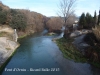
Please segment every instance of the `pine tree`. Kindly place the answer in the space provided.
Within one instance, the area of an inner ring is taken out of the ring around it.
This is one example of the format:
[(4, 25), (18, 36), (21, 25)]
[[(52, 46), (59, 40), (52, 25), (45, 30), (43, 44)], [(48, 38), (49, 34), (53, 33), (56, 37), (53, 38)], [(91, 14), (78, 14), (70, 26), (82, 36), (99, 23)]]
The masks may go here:
[(94, 23), (96, 24), (97, 19), (96, 16), (96, 10), (94, 13)]
[(96, 24), (100, 25), (100, 11), (99, 9), (98, 21), (98, 23)]
[(92, 23), (94, 23), (93, 16), (92, 18), (91, 14), (87, 13), (86, 16), (86, 24), (85, 28), (89, 28), (88, 29), (92, 28), (94, 24)]
[(83, 12), (79, 20), (79, 26), (80, 28), (84, 28), (86, 24), (85, 15)]

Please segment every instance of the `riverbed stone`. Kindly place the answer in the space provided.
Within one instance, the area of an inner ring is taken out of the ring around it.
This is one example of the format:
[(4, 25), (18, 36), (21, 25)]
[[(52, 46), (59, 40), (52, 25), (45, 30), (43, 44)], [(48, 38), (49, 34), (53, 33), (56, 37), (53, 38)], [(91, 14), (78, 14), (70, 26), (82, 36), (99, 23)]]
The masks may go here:
[(76, 37), (82, 34), (82, 32), (80, 31), (76, 31), (72, 33), (71, 32), (70, 37)]

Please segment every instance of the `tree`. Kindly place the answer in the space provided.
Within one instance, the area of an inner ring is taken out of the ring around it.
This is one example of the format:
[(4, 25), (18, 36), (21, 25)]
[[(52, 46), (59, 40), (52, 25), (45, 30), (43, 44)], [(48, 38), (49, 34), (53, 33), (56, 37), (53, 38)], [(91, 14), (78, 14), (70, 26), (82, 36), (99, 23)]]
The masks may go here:
[(84, 13), (83, 12), (79, 20), (79, 26), (82, 30), (82, 28), (87, 29), (92, 29), (90, 28), (94, 27), (94, 20), (92, 16), (90, 15), (92, 14), (86, 13), (86, 17)]
[(76, 1), (77, 0), (62, 0), (60, 1), (60, 5), (59, 10), (60, 8), (58, 15), (63, 17), (64, 18), (63, 20), (65, 27), (67, 22), (67, 21), (69, 17), (73, 14), (74, 10), (74, 5)]
[(77, 0), (61, 0), (60, 3), (59, 11), (58, 15), (62, 17), (63, 17), (63, 22), (64, 24), (63, 25), (65, 26), (64, 37), (65, 38), (67, 38), (67, 34), (69, 34), (70, 33), (68, 29), (67, 21), (69, 17), (73, 14), (74, 10), (74, 5), (76, 1)]
[(19, 13), (12, 16), (12, 18), (11, 23), (10, 21), (10, 26), (15, 29), (21, 30), (25, 30), (26, 26), (26, 18), (23, 14)]
[(62, 25), (62, 20), (58, 17), (53, 17), (55, 18), (50, 18), (47, 23), (46, 25), (49, 31), (49, 32), (53, 32), (60, 33), (61, 32), (61, 28), (63, 24)]
[(100, 25), (100, 11), (99, 9), (98, 21), (98, 23), (96, 24)]
[(86, 27), (84, 28), (92, 28), (93, 26), (93, 17), (88, 13), (86, 13)]
[(11, 12), (11, 16), (12, 16), (9, 24), (12, 28), (20, 30), (25, 30), (27, 23), (26, 24), (26, 19), (25, 15), (18, 11), (14, 9), (10, 9), (12, 10), (9, 12)]
[(97, 21), (96, 14), (96, 10), (94, 13), (94, 19), (93, 17), (94, 21), (94, 27), (96, 25)]
[(0, 11), (0, 24), (5, 24), (7, 20), (7, 15), (5, 11)]
[(73, 14), (68, 18), (66, 26), (67, 25), (72, 26), (74, 22), (75, 23), (76, 22), (74, 21), (78, 19), (75, 14)]
[(79, 28), (81, 28), (81, 29), (85, 27), (86, 26), (86, 22), (85, 15), (83, 12), (79, 20)]

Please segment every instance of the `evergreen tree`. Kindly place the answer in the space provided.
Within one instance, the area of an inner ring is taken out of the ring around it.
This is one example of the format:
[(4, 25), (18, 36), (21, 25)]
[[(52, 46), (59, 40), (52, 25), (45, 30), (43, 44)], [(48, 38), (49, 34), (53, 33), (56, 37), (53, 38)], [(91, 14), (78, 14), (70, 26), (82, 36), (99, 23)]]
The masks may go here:
[(94, 13), (94, 24), (95, 26), (97, 21), (96, 14), (96, 10)]
[(83, 12), (79, 20), (79, 26), (80, 28), (84, 28), (85, 24), (86, 26), (85, 14)]
[(100, 11), (99, 9), (98, 21), (98, 23), (96, 24), (100, 25)]
[(86, 13), (86, 26), (83, 28), (92, 28), (94, 24), (93, 23), (93, 17), (90, 15), (92, 14)]

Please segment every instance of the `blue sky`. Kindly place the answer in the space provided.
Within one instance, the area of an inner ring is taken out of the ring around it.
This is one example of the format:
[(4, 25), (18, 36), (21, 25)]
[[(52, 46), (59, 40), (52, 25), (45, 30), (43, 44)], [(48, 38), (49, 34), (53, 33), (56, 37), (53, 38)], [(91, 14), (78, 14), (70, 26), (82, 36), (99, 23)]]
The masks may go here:
[[(44, 15), (49, 16), (57, 16), (57, 11), (59, 10), (58, 7), (60, 0), (1, 0), (3, 4), (4, 4), (10, 7), (11, 8), (27, 9), (28, 9), (32, 11), (35, 11)], [(75, 11), (76, 9), (75, 14), (78, 16), (80, 16), (83, 11), (84, 13), (88, 12), (93, 15), (94, 15), (94, 13), (95, 9), (98, 15), (98, 11), (100, 7), (100, 0), (77, 0), (75, 8)]]

